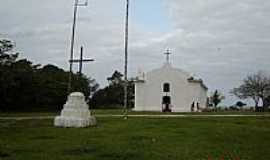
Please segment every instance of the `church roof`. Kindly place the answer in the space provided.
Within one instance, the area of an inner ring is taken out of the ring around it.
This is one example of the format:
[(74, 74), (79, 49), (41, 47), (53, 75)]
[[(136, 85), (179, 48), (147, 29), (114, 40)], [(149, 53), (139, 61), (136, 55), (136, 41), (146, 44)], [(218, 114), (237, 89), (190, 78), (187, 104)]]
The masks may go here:
[(202, 79), (194, 79), (194, 77), (190, 77), (188, 80), (188, 82), (193, 83), (200, 83), (203, 88), (207, 90), (208, 90), (208, 87), (204, 84)]
[[(146, 73), (147, 76), (148, 74), (148, 76), (152, 74), (157, 73), (163, 70), (169, 70), (174, 71), (184, 76), (189, 83), (200, 83), (203, 88), (207, 90), (208, 90), (207, 86), (204, 84), (202, 79), (196, 79), (187, 72), (181, 69), (172, 67), (171, 63), (167, 62), (165, 62), (163, 66), (159, 68), (158, 68)], [(145, 83), (146, 80), (143, 74), (143, 77), (141, 77), (139, 76), (132, 80), (136, 83)]]
[(155, 72), (162, 70), (170, 70), (175, 71), (183, 75), (188, 78), (192, 76), (187, 72), (181, 69), (172, 67), (171, 63), (167, 62), (165, 62), (161, 68), (158, 68), (151, 71), (147, 73), (147, 74)]

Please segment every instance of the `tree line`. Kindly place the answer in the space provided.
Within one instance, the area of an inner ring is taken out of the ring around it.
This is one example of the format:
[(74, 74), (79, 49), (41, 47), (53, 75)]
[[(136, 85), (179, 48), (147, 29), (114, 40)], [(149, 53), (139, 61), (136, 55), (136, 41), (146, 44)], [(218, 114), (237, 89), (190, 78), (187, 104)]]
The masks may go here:
[[(0, 111), (57, 111), (61, 110), (67, 98), (67, 89), (69, 72), (50, 64), (43, 66), (39, 64), (35, 64), (29, 60), (25, 59), (18, 59), (19, 53), (14, 53), (14, 44), (9, 40), (0, 40)], [(120, 72), (116, 71), (108, 80), (110, 84), (103, 89), (99, 89), (99, 85), (95, 79), (79, 73), (72, 73), (72, 91), (78, 91), (83, 92), (86, 97), (88, 102), (91, 102), (91, 105), (98, 109), (100, 107), (105, 108), (111, 103), (110, 107), (122, 105), (123, 97), (123, 84), (122, 75)], [(133, 87), (130, 83), (129, 88), (129, 99), (133, 98), (132, 89), (133, 91)], [(128, 101), (132, 103), (132, 100)]]
[[(100, 89), (93, 94), (90, 104), (94, 107), (92, 108), (99, 108), (106, 109), (111, 108), (109, 109), (116, 108), (122, 108), (124, 104), (124, 85), (125, 83), (123, 79), (123, 74), (118, 71), (115, 71), (111, 76), (107, 78), (109, 84), (105, 87), (102, 89)], [(134, 105), (134, 83), (131, 81), (129, 81), (127, 85), (128, 85), (128, 89), (127, 91), (128, 95), (127, 100), (128, 98), (128, 108), (132, 108)]]
[[(18, 59), (19, 53), (14, 52), (14, 44), (9, 40), (0, 39), (0, 111), (53, 111), (60, 110), (66, 101), (69, 72), (54, 65), (49, 64), (44, 66), (32, 62), (26, 59)], [(116, 70), (108, 79), (108, 85), (100, 89), (96, 80), (83, 74), (76, 73), (72, 73), (72, 91), (78, 91), (83, 92), (92, 108), (119, 108), (123, 106), (124, 92), (124, 85), (123, 74)], [(266, 111), (270, 105), (270, 76), (262, 72), (258, 72), (258, 73), (247, 76), (239, 87), (235, 88), (230, 92), (241, 99), (253, 99), (256, 111)], [(217, 90), (210, 96), (209, 100), (216, 110), (218, 105), (225, 97)], [(128, 107), (131, 108), (134, 104), (134, 83), (130, 81), (128, 84)], [(259, 106), (260, 100), (263, 105)]]

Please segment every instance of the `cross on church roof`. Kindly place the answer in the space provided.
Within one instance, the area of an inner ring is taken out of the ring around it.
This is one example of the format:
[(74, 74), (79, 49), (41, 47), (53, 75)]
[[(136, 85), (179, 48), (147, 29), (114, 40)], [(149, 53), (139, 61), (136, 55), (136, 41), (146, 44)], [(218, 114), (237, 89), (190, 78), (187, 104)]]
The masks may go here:
[(166, 62), (169, 63), (169, 58), (170, 54), (172, 54), (168, 48), (167, 50), (164, 54), (166, 55)]

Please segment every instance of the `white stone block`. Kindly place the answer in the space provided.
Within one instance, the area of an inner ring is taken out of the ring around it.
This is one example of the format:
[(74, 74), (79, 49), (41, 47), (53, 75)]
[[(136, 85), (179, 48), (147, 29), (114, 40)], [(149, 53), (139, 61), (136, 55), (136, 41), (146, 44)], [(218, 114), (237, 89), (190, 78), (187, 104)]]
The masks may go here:
[(60, 116), (55, 117), (54, 122), (54, 126), (59, 127), (76, 127), (78, 128), (92, 126), (96, 125), (96, 119), (93, 115), (92, 117), (89, 107), (85, 101), (85, 97), (82, 93), (78, 92), (74, 92), (69, 95), (66, 104), (65, 104)]

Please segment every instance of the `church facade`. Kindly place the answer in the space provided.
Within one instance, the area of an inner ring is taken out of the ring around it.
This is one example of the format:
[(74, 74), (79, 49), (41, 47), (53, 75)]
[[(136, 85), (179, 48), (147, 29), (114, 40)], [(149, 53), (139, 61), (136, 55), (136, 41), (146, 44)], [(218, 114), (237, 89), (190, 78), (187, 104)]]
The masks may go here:
[(185, 112), (200, 111), (207, 106), (207, 88), (201, 79), (196, 79), (186, 72), (180, 69), (173, 68), (169, 62), (168, 54), (167, 57), (167, 61), (161, 68), (153, 70), (145, 74), (140, 72), (136, 79), (135, 84), (135, 111), (146, 111), (181, 112)]

